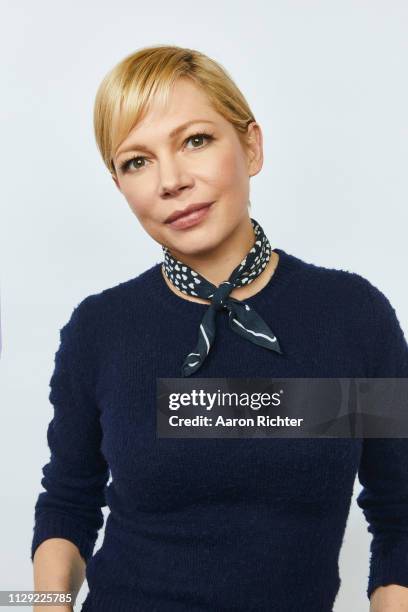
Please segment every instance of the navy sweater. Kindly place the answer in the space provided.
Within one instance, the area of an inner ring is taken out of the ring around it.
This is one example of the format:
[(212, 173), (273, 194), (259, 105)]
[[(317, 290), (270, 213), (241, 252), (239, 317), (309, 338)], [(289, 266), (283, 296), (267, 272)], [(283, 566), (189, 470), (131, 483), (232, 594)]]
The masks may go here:
[[(42, 490), (36, 503), (31, 558), (40, 543), (50, 537), (66, 538), (75, 544), (87, 563), (86, 574), (89, 592), (81, 610), (97, 612), (182, 612), (225, 611), (330, 612), (340, 585), (338, 562), (356, 475), (362, 486), (358, 499), (373, 537), (366, 585), (368, 598), (376, 586), (394, 583), (408, 587), (408, 439), (284, 438), (156, 439), (156, 377), (180, 377), (181, 363), (196, 342), (199, 324), (207, 306), (174, 295), (162, 278), (160, 262), (134, 278), (83, 299), (61, 331), (49, 396), (55, 410), (47, 432), (51, 460), (43, 467)], [(218, 313), (216, 342), (196, 377), (408, 377), (408, 346), (393, 307), (381, 291), (357, 273), (315, 265), (275, 248), (281, 259), (267, 286), (245, 301), (254, 307), (279, 337), (284, 356), (255, 345), (229, 330), (226, 310)], [(93, 554), (98, 531), (103, 525), (102, 506), (109, 506), (102, 547)]]

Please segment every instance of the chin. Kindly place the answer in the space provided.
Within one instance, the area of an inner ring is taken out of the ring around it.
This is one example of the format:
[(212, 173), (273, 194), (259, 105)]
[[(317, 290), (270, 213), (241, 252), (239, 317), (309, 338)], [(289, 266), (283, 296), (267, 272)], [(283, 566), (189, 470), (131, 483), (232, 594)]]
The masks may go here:
[(222, 243), (222, 238), (218, 239), (210, 229), (207, 229), (202, 232), (197, 232), (191, 233), (188, 237), (186, 233), (183, 239), (175, 241), (168, 242), (168, 248), (182, 254), (190, 256), (199, 256), (210, 252), (216, 248)]

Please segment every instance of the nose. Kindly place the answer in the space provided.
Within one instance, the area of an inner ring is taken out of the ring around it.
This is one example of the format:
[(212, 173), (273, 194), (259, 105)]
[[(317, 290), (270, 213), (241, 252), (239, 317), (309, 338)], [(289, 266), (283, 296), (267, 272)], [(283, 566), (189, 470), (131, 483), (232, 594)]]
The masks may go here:
[(177, 161), (174, 157), (168, 158), (160, 163), (160, 171), (159, 175), (160, 185), (160, 192), (163, 197), (177, 193), (181, 190), (191, 186), (192, 184), (192, 177), (188, 174), (180, 161)]

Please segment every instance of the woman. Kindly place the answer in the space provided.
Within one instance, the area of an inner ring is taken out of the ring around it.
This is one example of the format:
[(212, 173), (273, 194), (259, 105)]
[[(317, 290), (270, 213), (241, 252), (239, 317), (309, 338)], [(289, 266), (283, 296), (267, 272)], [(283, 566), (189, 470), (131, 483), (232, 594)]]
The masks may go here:
[[(105, 166), (146, 232), (163, 248), (163, 260), (132, 279), (83, 299), (63, 328), (49, 395), (55, 411), (47, 433), (52, 459), (43, 469), (45, 491), (38, 496), (32, 550), (37, 588), (80, 590), (85, 573), (90, 590), (81, 610), (98, 612), (232, 610), (330, 612), (339, 588), (338, 559), (357, 472), (364, 487), (358, 499), (373, 532), (372, 560), (367, 594), (373, 605), (406, 603), (408, 590), (408, 440), (247, 438), (241, 439), (165, 439), (156, 437), (156, 380), (160, 377), (408, 377), (408, 347), (394, 310), (385, 296), (367, 280), (355, 273), (314, 265), (271, 245), (261, 224), (249, 216), (249, 180), (263, 168), (262, 132), (243, 96), (224, 68), (198, 51), (163, 45), (140, 50), (121, 61), (102, 81), (95, 102), (95, 135)], [(110, 507), (102, 547), (93, 555), (94, 544), (103, 522), (102, 506)], [(403, 534), (392, 530), (396, 520)]]

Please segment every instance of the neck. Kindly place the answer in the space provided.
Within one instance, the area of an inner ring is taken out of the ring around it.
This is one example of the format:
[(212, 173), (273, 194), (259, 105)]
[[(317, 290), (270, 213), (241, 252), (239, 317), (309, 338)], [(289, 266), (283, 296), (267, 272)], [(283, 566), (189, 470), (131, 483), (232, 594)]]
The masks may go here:
[(186, 264), (216, 286), (228, 279), (232, 272), (239, 264), (254, 244), (255, 238), (253, 227), (249, 216), (247, 214), (243, 220), (220, 245), (208, 251), (193, 254), (193, 255), (182, 253), (174, 249), (169, 249), (171, 255)]
[[(238, 265), (253, 246), (255, 237), (251, 221), (248, 216), (235, 233), (222, 243), (221, 247), (208, 253), (191, 256), (169, 249), (172, 255), (196, 271), (217, 286), (223, 281), (228, 279), (234, 268)], [(274, 273), (279, 261), (279, 255), (272, 251), (269, 262), (259, 276), (248, 285), (234, 288), (230, 294), (231, 297), (241, 300), (251, 297), (261, 290), (269, 281)], [(178, 296), (189, 301), (208, 304), (209, 300), (187, 295), (182, 292), (172, 283), (168, 280), (162, 265), (161, 272), (168, 287)]]

